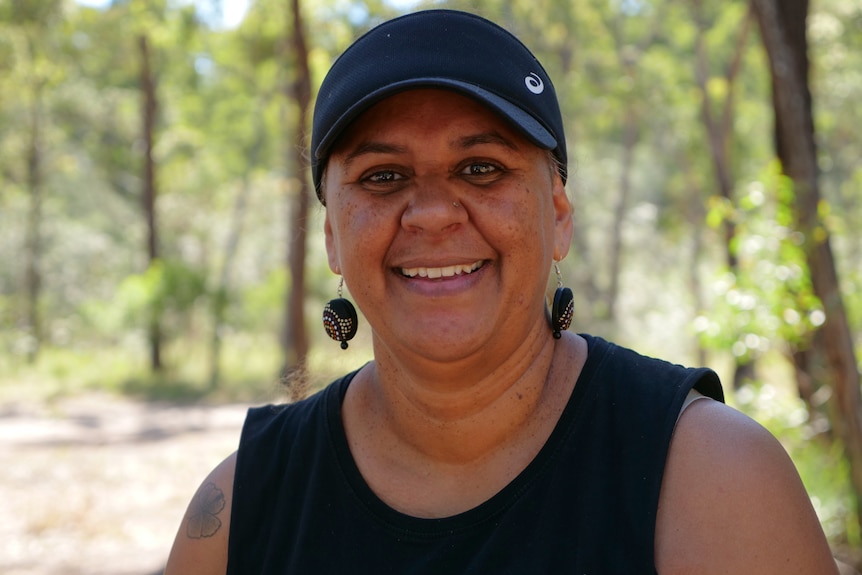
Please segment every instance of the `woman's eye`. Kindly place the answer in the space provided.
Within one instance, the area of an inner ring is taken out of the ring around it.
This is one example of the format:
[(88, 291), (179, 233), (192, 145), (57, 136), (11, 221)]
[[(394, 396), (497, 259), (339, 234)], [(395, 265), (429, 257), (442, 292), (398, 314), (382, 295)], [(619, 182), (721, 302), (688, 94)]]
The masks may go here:
[(403, 175), (391, 170), (381, 170), (370, 174), (364, 178), (365, 181), (372, 184), (383, 184), (392, 183), (402, 179)]
[(497, 174), (501, 169), (497, 166), (487, 162), (475, 162), (468, 165), (463, 169), (462, 174), (469, 176), (487, 176)]

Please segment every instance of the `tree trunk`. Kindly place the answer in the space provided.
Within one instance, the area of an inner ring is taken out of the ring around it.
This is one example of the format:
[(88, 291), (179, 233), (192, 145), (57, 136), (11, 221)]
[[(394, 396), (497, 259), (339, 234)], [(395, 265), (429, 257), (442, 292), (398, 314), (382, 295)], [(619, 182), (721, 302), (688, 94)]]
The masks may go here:
[[(244, 223), (248, 202), (252, 189), (249, 170), (243, 177), (241, 186), (234, 201), (231, 223), (224, 250), (224, 258), (213, 300), (212, 312), (213, 316), (213, 330), (210, 342), (210, 350), (209, 385), (211, 390), (218, 389), (220, 382), (221, 353), (222, 335), (225, 327), (224, 317), (228, 302), (227, 294), (230, 288), (233, 265), (242, 235)], [(262, 112), (256, 116), (255, 131), (255, 139), (247, 155), (247, 164), (252, 167), (258, 165), (266, 136), (265, 131), (265, 120)]]
[(304, 394), (305, 372), (309, 345), (306, 331), (304, 310), (305, 290), (305, 266), (310, 192), (308, 182), (308, 167), (304, 152), (311, 96), (311, 85), (307, 46), (301, 12), (300, 0), (291, 0), (291, 14), (293, 22), (292, 51), (295, 74), (292, 84), (288, 85), (286, 97), (294, 99), (297, 108), (296, 129), (294, 142), (290, 149), (289, 164), (293, 166), (296, 182), (295, 193), (288, 196), (290, 203), (290, 230), (287, 262), (291, 280), (291, 286), (287, 296), (285, 331), (284, 375), (288, 376), (289, 392), (294, 400)]
[(37, 79), (33, 89), (33, 99), (30, 110), (30, 137), (27, 168), (27, 183), (30, 199), (27, 220), (25, 251), (26, 256), (25, 280), (27, 303), (27, 323), (30, 341), (27, 350), (27, 359), (30, 364), (35, 363), (42, 343), (42, 330), (39, 304), (41, 293), (42, 280), (40, 263), (42, 251), (42, 239), (41, 235), (43, 191), (41, 136), (41, 111), (42, 87)]
[[(734, 108), (734, 90), (750, 28), (750, 16), (746, 16), (739, 35), (734, 55), (726, 70), (724, 77), (727, 83), (727, 96), (718, 118), (713, 108), (711, 98), (707, 88), (710, 75), (705, 43), (705, 26), (701, 0), (696, 0), (693, 4), (694, 16), (698, 30), (696, 38), (696, 66), (695, 75), (701, 98), (701, 116), (706, 132), (719, 195), (728, 202), (734, 203), (733, 184), (734, 180), (731, 157), (731, 142)], [(733, 245), (736, 235), (735, 221), (726, 219), (723, 223), (725, 242), (725, 251), (728, 268), (735, 274), (738, 270), (738, 261)]]
[[(714, 109), (708, 87), (710, 75), (705, 38), (706, 25), (702, 11), (702, 0), (695, 0), (692, 4), (697, 30), (695, 45), (696, 80), (701, 97), (701, 118), (705, 128), (719, 196), (730, 205), (735, 205), (734, 188), (734, 179), (731, 155), (735, 84), (739, 73), (752, 18), (750, 12), (745, 16), (737, 41), (734, 54), (725, 71), (724, 78), (727, 84), (727, 95), (719, 114)], [(726, 263), (730, 272), (736, 276), (739, 272), (739, 262), (734, 245), (737, 234), (736, 223), (733, 218), (725, 218), (722, 223)], [(734, 367), (733, 386), (735, 390), (756, 377), (754, 359), (737, 359)]]
[[(693, 307), (695, 315), (700, 315), (706, 308), (706, 304), (700, 274), (700, 265), (703, 254), (704, 238), (703, 225), (706, 215), (704, 202), (702, 201), (703, 191), (686, 154), (680, 153), (677, 162), (686, 180), (686, 186), (690, 193), (688, 197), (687, 220), (692, 229), (690, 251), (690, 258), (688, 266), (688, 284), (692, 297)], [(698, 365), (708, 365), (707, 351), (699, 338), (692, 338), (696, 345), (694, 352)]]
[(618, 315), (619, 286), (621, 282), (621, 275), (624, 246), (623, 234), (624, 228), (624, 222), (630, 201), (631, 191), (631, 179), (634, 166), (634, 155), (639, 138), (638, 119), (632, 103), (628, 103), (625, 115), (625, 122), (623, 128), (623, 137), (619, 187), (617, 201), (615, 205), (613, 223), (611, 229), (610, 250), (610, 280), (607, 303), (608, 319), (615, 321)]
[(220, 382), (221, 351), (222, 335), (225, 327), (224, 317), (228, 302), (228, 293), (230, 286), (230, 279), (236, 254), (242, 234), (243, 223), (251, 187), (248, 176), (245, 176), (234, 203), (231, 224), (224, 250), (224, 259), (214, 297), (212, 310), (213, 316), (212, 334), (210, 348), (209, 386), (211, 390), (218, 389)]
[(855, 492), (857, 517), (862, 528), (862, 398), (860, 394), (860, 378), (850, 329), (840, 291), (836, 267), (827, 230), (820, 221), (818, 209), (821, 200), (818, 185), (818, 171), (811, 96), (808, 86), (808, 70), (806, 24), (809, 0), (752, 0), (769, 60), (772, 79), (775, 114), (776, 149), (784, 171), (794, 182), (797, 224), (805, 239), (806, 255), (814, 291), (823, 304), (826, 320), (821, 329), (822, 350), (832, 385), (837, 417), (833, 424), (842, 441), (850, 464), (852, 485)]
[[(625, 118), (622, 128), (622, 142), (619, 193), (615, 207), (610, 240), (611, 251), (610, 255), (609, 284), (607, 299), (607, 318), (615, 321), (618, 314), (619, 287), (625, 248), (623, 237), (623, 222), (627, 213), (632, 189), (631, 178), (634, 167), (636, 149), (640, 139), (640, 123), (642, 114), (636, 105), (637, 94), (633, 94), (623, 102)], [(665, 19), (667, 5), (661, 2), (652, 16), (647, 32), (634, 46), (624, 35), (624, 22), (627, 17), (622, 10), (606, 23), (614, 42), (616, 55), (622, 74), (634, 87), (638, 84), (640, 60), (647, 50), (657, 40), (661, 26)]]
[(799, 396), (807, 406), (809, 417), (809, 427), (816, 432), (816, 437), (829, 445), (835, 438), (835, 430), (831, 423), (841, 418), (834, 401), (828, 401), (831, 395), (830, 376), (826, 358), (823, 353), (823, 331), (821, 330), (812, 334), (812, 341), (805, 346), (792, 346), (790, 352), (790, 361), (794, 368), (794, 373)]
[[(155, 119), (157, 108), (157, 99), (154, 79), (151, 67), (151, 58), (148, 40), (145, 35), (141, 35), (138, 39), (141, 60), (140, 87), (142, 94), (142, 127), (144, 146), (143, 181), (143, 206), (147, 230), (147, 252), (149, 265), (153, 265), (159, 256), (158, 248), (156, 209), (155, 203), (156, 197), (155, 168), (153, 157)], [(154, 373), (162, 370), (161, 347), (161, 321), (159, 307), (156, 303), (150, 311), (148, 330), (151, 369)]]

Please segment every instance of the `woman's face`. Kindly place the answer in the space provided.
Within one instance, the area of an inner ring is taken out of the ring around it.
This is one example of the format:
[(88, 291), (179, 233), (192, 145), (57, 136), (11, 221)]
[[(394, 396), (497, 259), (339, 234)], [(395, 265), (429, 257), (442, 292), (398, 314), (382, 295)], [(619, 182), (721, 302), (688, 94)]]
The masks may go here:
[(561, 181), (546, 152), (531, 144), (496, 114), (474, 100), (446, 90), (417, 89), (390, 96), (360, 116), (341, 137), (328, 162), (324, 187), (326, 203), (325, 235), (330, 267), (343, 276), (352, 296), (373, 328), (375, 346), (384, 345), (395, 353), (411, 353), (442, 362), (484, 354), (512, 353), (519, 342), (539, 333), (550, 336), (544, 313), (544, 294), (552, 261), (566, 256), (572, 233), (571, 209)]

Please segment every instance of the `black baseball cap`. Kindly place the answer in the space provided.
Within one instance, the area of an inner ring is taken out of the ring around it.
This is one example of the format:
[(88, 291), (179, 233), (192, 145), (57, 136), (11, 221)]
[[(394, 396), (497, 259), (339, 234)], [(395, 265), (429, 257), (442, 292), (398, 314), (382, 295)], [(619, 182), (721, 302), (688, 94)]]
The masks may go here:
[(438, 87), (453, 90), (476, 99), (501, 115), (538, 147), (552, 151), (559, 163), (562, 179), (566, 180), (567, 153), (562, 118), (554, 87), (544, 68), (526, 46), (512, 34), (496, 24), (474, 14), (451, 10), (425, 10), (395, 18), (372, 29), (358, 39), (335, 61), (321, 85), (314, 108), (311, 165), (314, 185), (319, 199), (323, 202), (320, 186), (328, 158), (336, 141), (353, 120), (376, 103), (398, 92), (419, 87)]

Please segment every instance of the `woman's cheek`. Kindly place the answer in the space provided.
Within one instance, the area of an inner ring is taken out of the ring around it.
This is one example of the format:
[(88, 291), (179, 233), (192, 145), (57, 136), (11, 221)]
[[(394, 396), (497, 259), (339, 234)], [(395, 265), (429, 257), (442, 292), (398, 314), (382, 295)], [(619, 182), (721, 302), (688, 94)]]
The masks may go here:
[(339, 217), (339, 224), (341, 228), (341, 247), (344, 253), (351, 253), (355, 258), (383, 257), (383, 253), (375, 253), (385, 249), (388, 235), (393, 225), (394, 214), (389, 214), (367, 202), (349, 201), (344, 204)]

